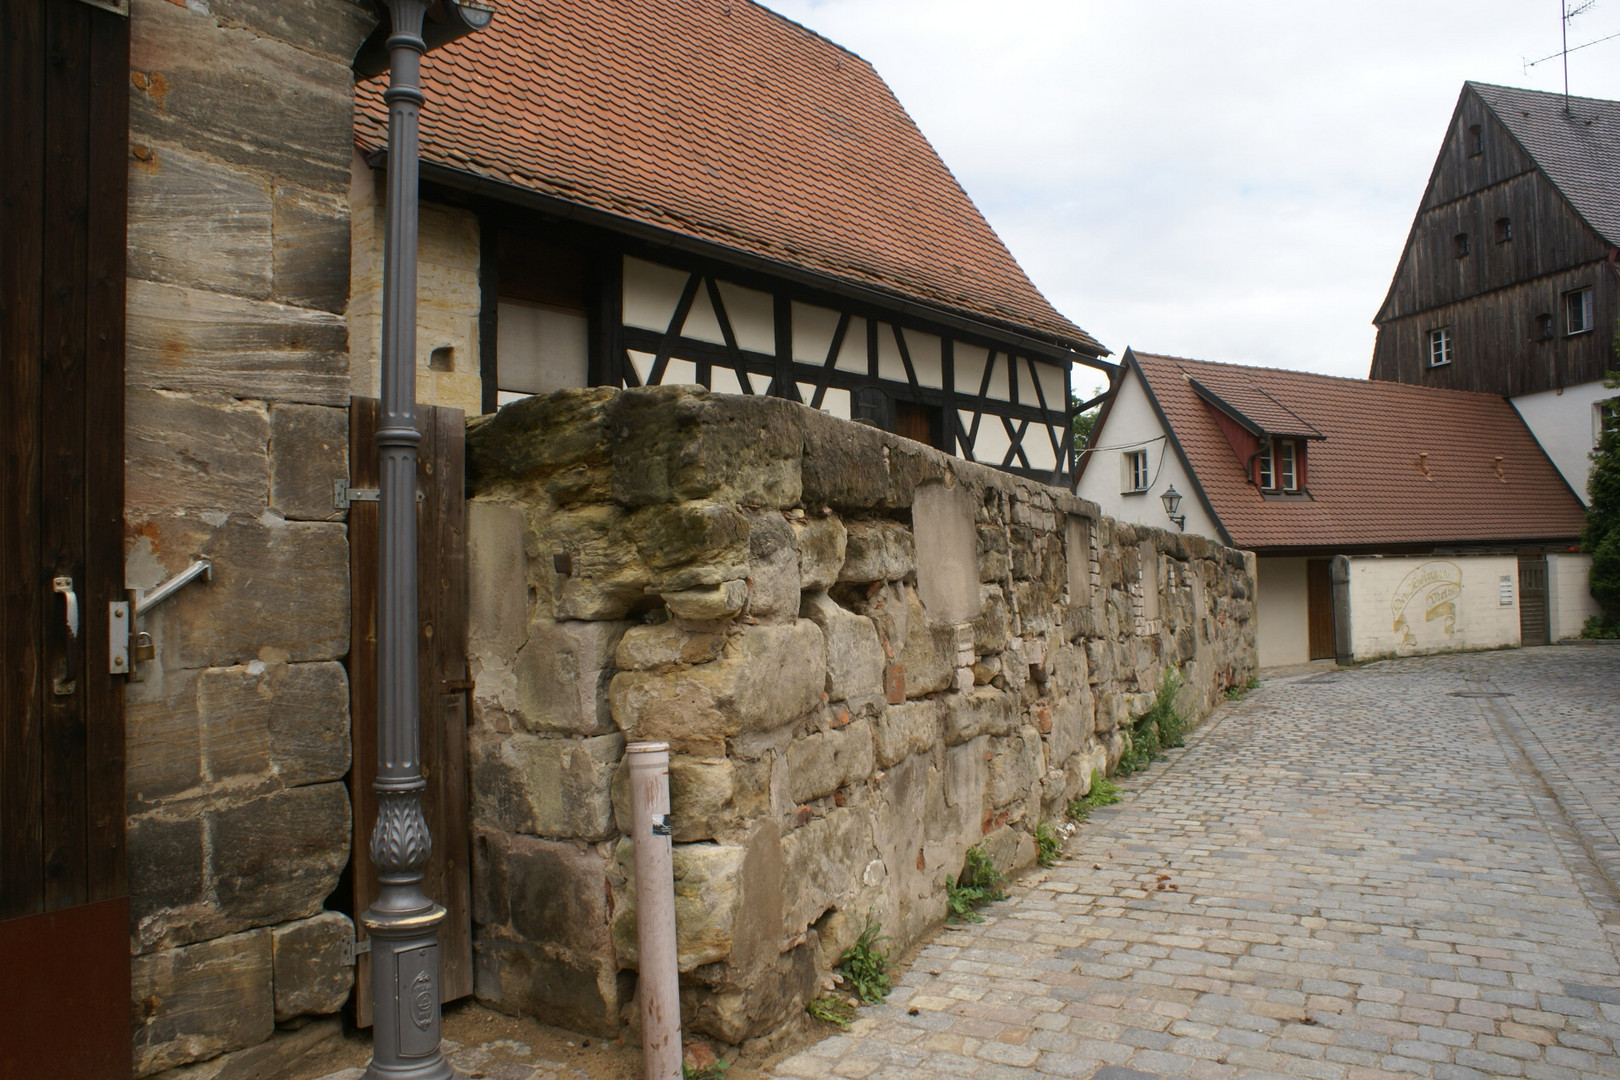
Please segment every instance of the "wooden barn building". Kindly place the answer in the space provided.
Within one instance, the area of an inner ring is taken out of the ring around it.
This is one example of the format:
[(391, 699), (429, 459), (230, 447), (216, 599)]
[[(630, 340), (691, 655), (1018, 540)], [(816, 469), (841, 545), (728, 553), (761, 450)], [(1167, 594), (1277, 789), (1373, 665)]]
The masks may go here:
[(1464, 85), (1386, 298), (1375, 319), (1378, 330), (1370, 378), (1508, 397), (1574, 492), (1584, 500), (1590, 455), (1602, 423), (1613, 421), (1603, 376), (1616, 367), (1616, 331), (1620, 305), (1620, 103), (1470, 82)]

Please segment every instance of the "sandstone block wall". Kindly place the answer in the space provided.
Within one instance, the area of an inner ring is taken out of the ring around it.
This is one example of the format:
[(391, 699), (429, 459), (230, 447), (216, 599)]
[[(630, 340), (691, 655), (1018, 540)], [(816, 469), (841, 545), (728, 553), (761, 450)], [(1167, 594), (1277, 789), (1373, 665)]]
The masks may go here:
[(331, 507), (332, 480), (347, 476), (349, 219), (353, 53), (376, 19), (363, 0), (202, 0), (190, 4), (133, 0), (132, 12), (127, 399), (127, 583), (148, 589), (203, 555), (214, 560), (214, 581), (191, 586), (146, 618), (158, 656), (127, 689), (128, 809), (136, 1075), (145, 1075), (261, 1043), (283, 1022), (340, 1009), (353, 978), (337, 957), (350, 920), (323, 907), (349, 857), (349, 802), (343, 780), (349, 768), (347, 538), (342, 516)]
[(1034, 861), (1033, 829), (1119, 759), (1128, 725), (1146, 708), (1166, 664), (1183, 673), (1183, 707), (1199, 715), (1255, 669), (1252, 557), (1195, 537), (1118, 524), (1066, 492), (1009, 476), (786, 401), (667, 388), (565, 391), (519, 402), (469, 425), (469, 552), (475, 720), (470, 734), (477, 994), (496, 1004), (588, 1030), (611, 1030), (628, 1020), (637, 956), (623, 751), (627, 739), (670, 741), (677, 916), (685, 1025), (732, 1043), (768, 1032), (801, 1008), (871, 915), (903, 948), (945, 915), (945, 876), (960, 873), (967, 848), (980, 843), (1008, 870)]

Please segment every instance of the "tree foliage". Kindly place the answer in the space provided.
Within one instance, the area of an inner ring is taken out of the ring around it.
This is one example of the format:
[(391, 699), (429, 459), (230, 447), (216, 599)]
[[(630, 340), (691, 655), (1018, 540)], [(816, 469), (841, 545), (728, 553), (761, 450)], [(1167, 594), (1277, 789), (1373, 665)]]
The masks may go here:
[[(1593, 555), (1590, 589), (1604, 613), (1604, 621), (1610, 629), (1620, 626), (1620, 423), (1606, 423), (1591, 458), (1593, 462), (1588, 481), (1589, 504), (1582, 539), (1583, 547)], [(1620, 372), (1610, 373), (1606, 381), (1607, 387), (1620, 389)], [(1610, 408), (1620, 413), (1620, 397), (1609, 400)], [(1617, 333), (1616, 350), (1620, 356), (1620, 333)]]

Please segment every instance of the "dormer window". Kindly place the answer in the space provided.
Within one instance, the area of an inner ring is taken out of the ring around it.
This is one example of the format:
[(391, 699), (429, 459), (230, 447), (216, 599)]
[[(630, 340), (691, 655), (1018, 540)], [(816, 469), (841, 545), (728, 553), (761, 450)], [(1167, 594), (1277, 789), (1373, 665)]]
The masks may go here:
[(1295, 440), (1277, 439), (1268, 442), (1261, 451), (1257, 461), (1257, 484), (1264, 492), (1299, 492), (1301, 448)]

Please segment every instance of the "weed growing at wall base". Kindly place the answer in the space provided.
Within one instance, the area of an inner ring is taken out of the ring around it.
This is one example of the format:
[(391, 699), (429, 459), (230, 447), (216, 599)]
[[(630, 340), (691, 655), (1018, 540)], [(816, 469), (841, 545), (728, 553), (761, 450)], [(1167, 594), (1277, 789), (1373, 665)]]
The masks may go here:
[(807, 1002), (806, 1012), (815, 1020), (847, 1030), (856, 1017), (856, 1007), (839, 994), (825, 993)]
[(838, 970), (858, 998), (867, 1005), (881, 1002), (891, 990), (889, 951), (879, 946), (891, 939), (880, 933), (881, 925), (868, 913), (865, 926), (854, 944), (843, 954)]
[(1036, 860), (1040, 867), (1050, 867), (1056, 863), (1061, 854), (1061, 838), (1057, 830), (1048, 821), (1041, 821), (1035, 826), (1034, 835), (1037, 852)]
[(1070, 801), (1068, 808), (1068, 816), (1074, 821), (1084, 821), (1093, 809), (1118, 803), (1120, 799), (1118, 787), (1105, 777), (1100, 770), (1092, 770), (1091, 784), (1087, 795)]
[(977, 922), (983, 921), (976, 909), (986, 904), (1003, 898), (1005, 894), (1001, 887), (1007, 880), (1000, 870), (996, 868), (989, 855), (978, 844), (967, 849), (964, 867), (959, 877), (946, 877), (949, 919), (960, 921)]

